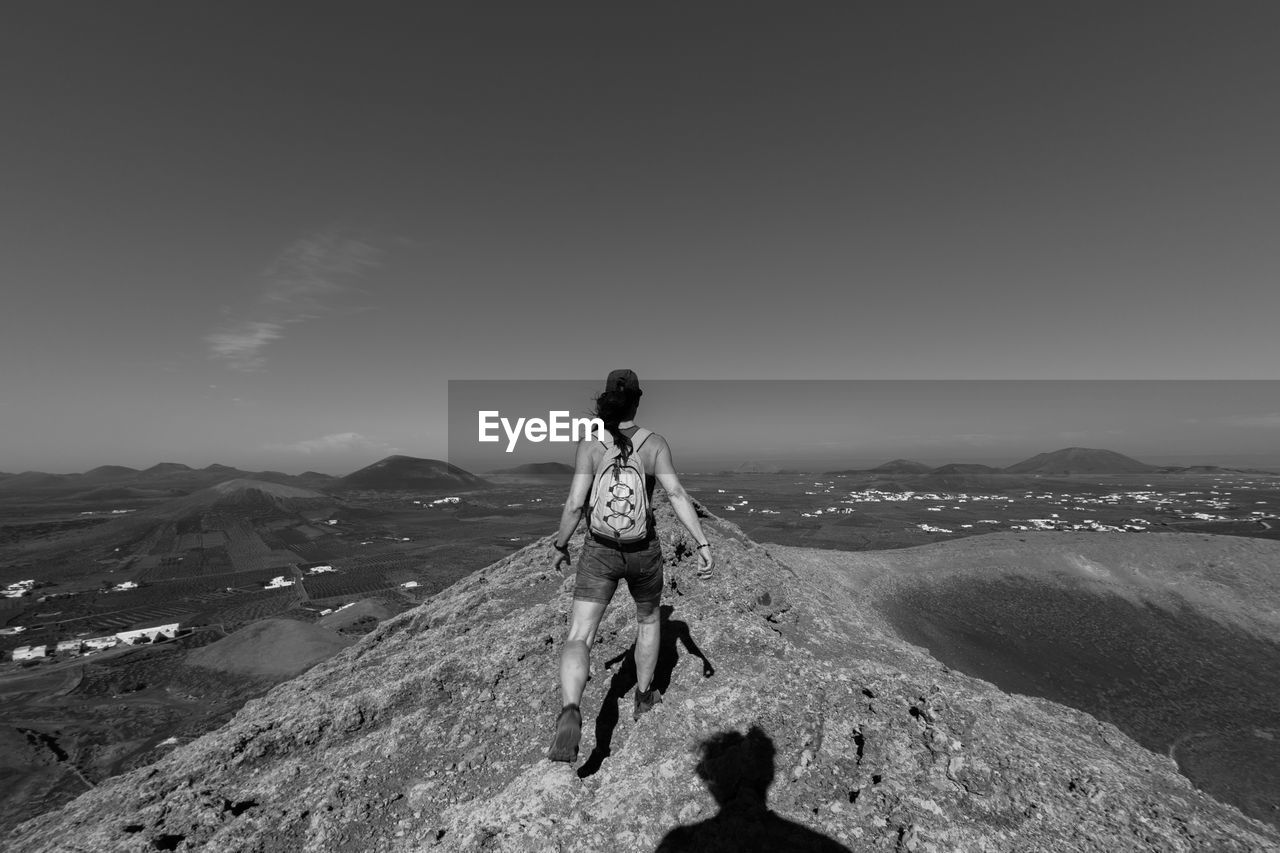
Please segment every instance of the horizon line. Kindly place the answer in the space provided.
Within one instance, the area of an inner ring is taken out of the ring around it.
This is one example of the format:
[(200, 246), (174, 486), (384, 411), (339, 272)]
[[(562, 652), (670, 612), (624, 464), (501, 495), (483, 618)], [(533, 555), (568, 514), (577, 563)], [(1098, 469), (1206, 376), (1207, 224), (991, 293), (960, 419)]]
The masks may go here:
[[(1116, 453), (1139, 462), (1145, 461), (1134, 454), (1102, 448), (1091, 448), (1073, 445), (1019, 457), (1002, 466), (990, 463), (1004, 454), (994, 453), (973, 454), (963, 457), (908, 453), (892, 456), (863, 454), (831, 455), (818, 462), (809, 457), (752, 455), (749, 451), (732, 455), (701, 456), (695, 453), (689, 455), (690, 461), (677, 466), (687, 472), (702, 473), (693, 469), (713, 468), (715, 473), (749, 473), (732, 471), (732, 466), (766, 464), (798, 472), (828, 472), (838, 470), (867, 470), (897, 461), (907, 461), (930, 465), (934, 468), (952, 464), (986, 464), (998, 469), (1018, 464), (1039, 456), (1075, 449)], [(292, 466), (249, 469), (214, 461), (202, 466), (165, 460), (141, 468), (117, 463), (104, 463), (81, 470), (61, 472), (35, 468), (12, 471), (0, 470), (0, 475), (6, 478), (34, 474), (62, 477), (82, 476), (99, 468), (125, 468), (135, 473), (142, 473), (163, 465), (180, 465), (194, 473), (217, 467), (232, 469), (243, 474), (275, 473), (293, 477), (311, 473), (340, 478), (380, 462), (397, 457), (430, 460), (454, 465), (470, 472), (493, 473), (530, 464), (567, 463), (564, 459), (544, 458), (531, 461), (512, 460), (500, 467), (489, 467), (471, 462), (464, 464), (452, 461), (447, 454), (441, 457), (397, 453), (379, 457), (355, 468), (343, 468), (344, 473), (332, 473), (317, 466), (309, 466), (291, 473)], [(1208, 458), (1246, 460), (1254, 460), (1256, 465), (1280, 465), (1280, 453), (1235, 453), (1220, 451), (1197, 451), (1193, 452), (1164, 452), (1141, 454), (1149, 459), (1162, 460)], [(1216, 464), (1205, 460), (1204, 465)]]

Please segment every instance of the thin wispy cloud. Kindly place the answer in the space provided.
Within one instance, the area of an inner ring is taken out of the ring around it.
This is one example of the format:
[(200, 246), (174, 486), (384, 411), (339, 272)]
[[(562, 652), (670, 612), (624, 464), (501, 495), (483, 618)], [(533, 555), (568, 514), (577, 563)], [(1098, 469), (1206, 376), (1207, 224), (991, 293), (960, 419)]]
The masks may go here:
[(233, 369), (248, 372), (260, 370), (266, 365), (262, 351), (270, 342), (284, 337), (282, 324), (257, 321), (244, 321), (232, 327), (208, 334), (205, 339), (208, 345), (211, 358), (225, 361)]
[(375, 438), (365, 436), (357, 432), (341, 432), (285, 444), (268, 444), (264, 449), (271, 451), (279, 451), (309, 455), (363, 451), (373, 451), (390, 454), (399, 452), (399, 449)]
[(1272, 413), (1224, 416), (1218, 420), (1222, 423), (1232, 426), (1252, 428), (1280, 428), (1280, 411)]
[(285, 248), (262, 273), (263, 287), (256, 302), (245, 318), (218, 328), (205, 336), (209, 358), (225, 363), (231, 369), (243, 372), (256, 372), (265, 369), (267, 346), (284, 338), (288, 327), (316, 319), (337, 310), (333, 303), (338, 295), (359, 290), (354, 283), (366, 272), (380, 265), (382, 250), (366, 240), (333, 229), (304, 238)]

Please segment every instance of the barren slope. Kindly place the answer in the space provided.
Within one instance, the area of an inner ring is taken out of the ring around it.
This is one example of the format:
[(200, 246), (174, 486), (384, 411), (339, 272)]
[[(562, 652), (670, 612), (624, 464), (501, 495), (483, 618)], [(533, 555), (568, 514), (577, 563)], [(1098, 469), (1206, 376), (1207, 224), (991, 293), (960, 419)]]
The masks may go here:
[[(466, 578), (424, 605), (387, 622), (363, 640), (246, 706), (231, 723), (142, 770), (111, 780), (67, 806), (23, 825), (10, 842), (15, 849), (38, 851), (189, 849), (232, 850), (715, 850), (792, 849), (916, 851), (1137, 850), (1280, 850), (1280, 834), (1191, 787), (1169, 758), (1148, 752), (1112, 725), (1047, 701), (1004, 694), (991, 685), (950, 670), (897, 637), (854, 588), (843, 588), (830, 572), (790, 569), (723, 520), (705, 522), (721, 562), (716, 579), (698, 582), (668, 507), (662, 506), (659, 521), (668, 556), (666, 645), (658, 669), (666, 701), (636, 723), (631, 720), (626, 652), (632, 637), (626, 593), (620, 593), (602, 627), (586, 696), (582, 760), (575, 769), (543, 759), (557, 707), (557, 656), (573, 582), (553, 570), (550, 537)], [(771, 778), (767, 811), (758, 795)], [(701, 764), (699, 745), (713, 743)]]

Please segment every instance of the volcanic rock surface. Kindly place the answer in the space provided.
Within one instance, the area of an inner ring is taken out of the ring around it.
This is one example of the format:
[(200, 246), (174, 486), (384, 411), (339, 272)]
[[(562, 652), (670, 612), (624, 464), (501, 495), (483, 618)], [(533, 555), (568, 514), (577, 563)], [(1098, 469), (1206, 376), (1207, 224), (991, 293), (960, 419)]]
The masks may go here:
[(574, 579), (553, 569), (551, 536), (467, 577), (420, 607), (385, 622), (361, 641), (245, 706), (228, 725), (176, 750), (152, 766), (109, 780), (65, 807), (21, 825), (7, 844), (24, 852), (192, 849), (239, 851), (600, 850), (1164, 851), (1280, 850), (1280, 833), (1193, 788), (1169, 757), (1148, 751), (1112, 724), (1047, 700), (1003, 693), (990, 683), (953, 671), (903, 639), (840, 565), (796, 556), (794, 568), (720, 519), (703, 520), (719, 560), (714, 579), (698, 580), (691, 545), (663, 502), (658, 524), (667, 558), (663, 644), (656, 681), (665, 698), (649, 713), (632, 721), (634, 622), (627, 594), (620, 591), (601, 625), (585, 699), (581, 758), (573, 767), (544, 759), (558, 707), (557, 665)]
[(899, 635), (955, 669), (990, 681), (1007, 692), (1033, 695), (1076, 708), (1113, 724), (1153, 752), (1169, 755), (1199, 788), (1261, 820), (1280, 825), (1280, 667), (1280, 541), (1183, 533), (1131, 535), (1075, 532), (1023, 533), (1005, 532), (891, 552), (846, 552), (777, 547), (772, 552), (805, 576), (825, 576), (864, 602)]

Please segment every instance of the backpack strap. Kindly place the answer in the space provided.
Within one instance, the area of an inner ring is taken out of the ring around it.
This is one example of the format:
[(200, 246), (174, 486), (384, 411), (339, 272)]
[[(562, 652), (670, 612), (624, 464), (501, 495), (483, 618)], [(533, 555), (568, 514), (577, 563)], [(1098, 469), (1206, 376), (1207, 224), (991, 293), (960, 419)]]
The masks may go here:
[[(636, 431), (630, 436), (632, 444), (632, 452), (635, 452), (647, 439), (653, 435), (652, 431), (643, 427), (637, 427)], [(610, 448), (616, 445), (612, 436), (606, 431), (601, 439), (597, 440), (606, 448)]]

